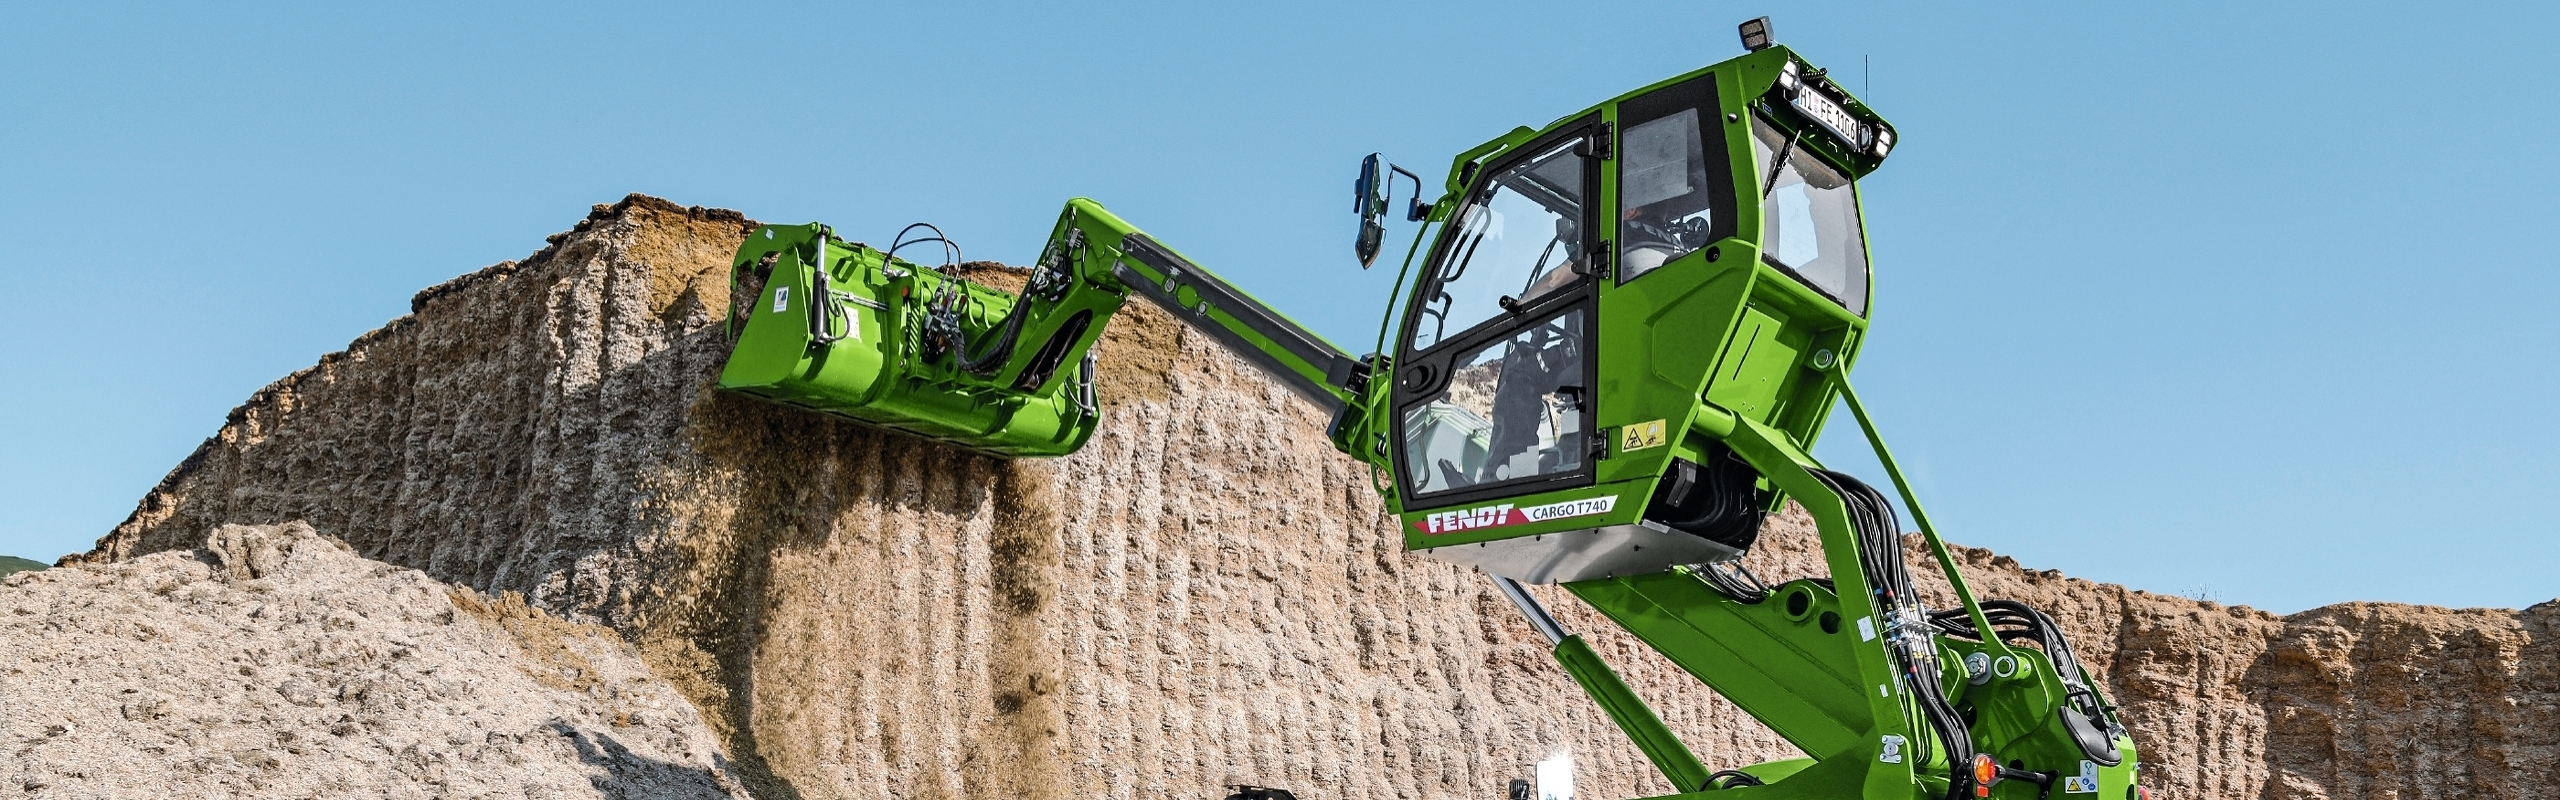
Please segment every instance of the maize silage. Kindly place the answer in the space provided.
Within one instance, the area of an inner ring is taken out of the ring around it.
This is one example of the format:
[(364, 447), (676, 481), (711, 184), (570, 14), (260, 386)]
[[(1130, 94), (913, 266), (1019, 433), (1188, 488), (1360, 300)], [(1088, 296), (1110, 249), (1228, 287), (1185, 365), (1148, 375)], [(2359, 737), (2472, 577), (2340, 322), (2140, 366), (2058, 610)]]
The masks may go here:
[[(1486, 798), (1559, 751), (1578, 759), (1581, 796), (1634, 797), (1672, 793), (1546, 656), (1542, 642), (1478, 575), (1405, 553), (1363, 470), (1331, 452), (1320, 415), (1209, 341), (1146, 307), (1115, 320), (1102, 351), (1106, 422), (1086, 451), (1051, 462), (1007, 464), (708, 390), (725, 353), (726, 259), (753, 223), (741, 215), (636, 196), (595, 211), (525, 262), (505, 262), (420, 293), (410, 314), (256, 394), (85, 560), (108, 562), (190, 545), (218, 523), (306, 519), (365, 554), (484, 592), (518, 591), (549, 612), (614, 627), (701, 708), (760, 797), (1213, 797), (1234, 782), (1291, 787), (1307, 798)], [(2037, 573), (1982, 550), (1959, 554), (1983, 594), (2022, 598), (2051, 610), (2126, 707), (2153, 787), (2181, 797), (2529, 796), (2560, 780), (2553, 603), (2520, 612), (2357, 604), (2282, 616)], [(1540, 591), (1715, 768), (1796, 755), (1769, 731), (1556, 592)], [(1766, 578), (1813, 575), (1812, 534), (1801, 515), (1779, 516), (1752, 561)], [(1018, 275), (982, 265), (970, 274), (998, 283)]]
[(0, 788), (10, 797), (131, 800), (208, 797), (564, 797), (743, 798), (747, 795), (699, 713), (611, 630), (563, 621), (530, 608), (516, 595), (491, 597), (448, 586), (413, 570), (366, 560), (297, 523), (271, 527), (221, 526), (189, 549), (0, 578), (0, 737)]

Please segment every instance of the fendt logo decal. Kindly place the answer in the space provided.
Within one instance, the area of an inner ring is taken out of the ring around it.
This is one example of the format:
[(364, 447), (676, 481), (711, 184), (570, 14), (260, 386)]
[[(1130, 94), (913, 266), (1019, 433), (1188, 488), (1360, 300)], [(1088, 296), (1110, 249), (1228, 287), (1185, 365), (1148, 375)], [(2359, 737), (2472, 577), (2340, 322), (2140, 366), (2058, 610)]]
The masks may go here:
[(1505, 526), (1527, 521), (1516, 514), (1518, 510), (1510, 503), (1467, 509), (1432, 513), (1414, 524), (1428, 534), (1433, 534)]
[(1614, 509), (1615, 495), (1522, 508), (1506, 503), (1429, 514), (1414, 523), (1415, 528), (1428, 535), (1492, 528), (1572, 517), (1604, 514)]

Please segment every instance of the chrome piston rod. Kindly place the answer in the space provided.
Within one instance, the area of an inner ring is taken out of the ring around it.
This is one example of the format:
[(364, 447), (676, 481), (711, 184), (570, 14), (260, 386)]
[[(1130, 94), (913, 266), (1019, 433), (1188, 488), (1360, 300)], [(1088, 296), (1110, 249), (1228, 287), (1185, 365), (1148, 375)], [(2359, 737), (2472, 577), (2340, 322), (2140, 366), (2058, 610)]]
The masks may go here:
[(1528, 619), (1531, 625), (1553, 645), (1561, 644), (1568, 635), (1552, 617), (1543, 606), (1527, 593), (1522, 585), (1507, 577), (1486, 573), (1501, 591)]

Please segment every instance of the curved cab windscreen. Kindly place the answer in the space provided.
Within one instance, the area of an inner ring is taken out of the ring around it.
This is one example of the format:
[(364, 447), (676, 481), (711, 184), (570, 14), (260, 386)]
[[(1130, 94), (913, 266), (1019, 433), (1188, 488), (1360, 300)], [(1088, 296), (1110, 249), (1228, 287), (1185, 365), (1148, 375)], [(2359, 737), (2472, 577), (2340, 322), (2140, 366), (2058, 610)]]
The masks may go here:
[(1772, 181), (1766, 182), (1762, 206), (1765, 229), (1763, 257), (1856, 315), (1865, 315), (1868, 266), (1854, 182), (1843, 173), (1792, 143), (1787, 133), (1754, 116), (1752, 129), (1759, 146), (1755, 148), (1760, 174), (1767, 181), (1773, 159), (1783, 159)]

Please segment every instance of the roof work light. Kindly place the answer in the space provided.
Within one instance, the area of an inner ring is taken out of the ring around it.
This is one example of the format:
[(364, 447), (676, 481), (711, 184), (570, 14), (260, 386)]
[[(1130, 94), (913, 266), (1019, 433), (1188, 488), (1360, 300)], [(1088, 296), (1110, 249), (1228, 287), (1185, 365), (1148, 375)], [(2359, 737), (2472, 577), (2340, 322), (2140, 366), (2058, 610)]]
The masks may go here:
[(1772, 45), (1774, 41), (1768, 17), (1763, 16), (1743, 22), (1739, 26), (1739, 32), (1742, 43), (1747, 50), (1756, 52)]

